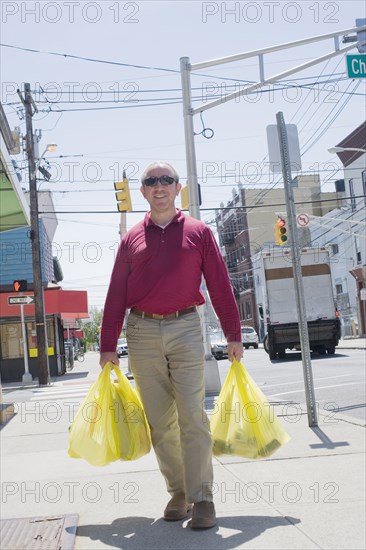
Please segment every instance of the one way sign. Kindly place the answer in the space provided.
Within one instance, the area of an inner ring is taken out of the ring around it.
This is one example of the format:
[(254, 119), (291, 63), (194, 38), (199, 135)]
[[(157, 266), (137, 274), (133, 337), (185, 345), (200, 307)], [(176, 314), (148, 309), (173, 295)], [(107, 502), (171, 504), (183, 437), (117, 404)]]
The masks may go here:
[(28, 305), (34, 303), (34, 296), (30, 296), (29, 295), (25, 296), (14, 296), (8, 297), (8, 305), (20, 305), (24, 304)]

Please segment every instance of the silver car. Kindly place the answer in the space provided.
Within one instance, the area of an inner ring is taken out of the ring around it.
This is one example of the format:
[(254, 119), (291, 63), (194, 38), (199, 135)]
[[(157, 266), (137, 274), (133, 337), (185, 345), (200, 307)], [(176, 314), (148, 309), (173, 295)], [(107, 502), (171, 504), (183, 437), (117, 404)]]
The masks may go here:
[(227, 342), (224, 335), (220, 332), (210, 334), (211, 352), (215, 359), (219, 360), (220, 359), (224, 359), (228, 357), (228, 347)]
[(242, 326), (241, 328), (242, 340), (243, 345), (245, 349), (247, 349), (251, 346), (255, 349), (259, 348), (258, 347), (258, 335), (254, 328), (249, 326)]
[(117, 344), (117, 348), (116, 350), (118, 357), (122, 357), (123, 356), (128, 355), (128, 347), (126, 338), (119, 338)]

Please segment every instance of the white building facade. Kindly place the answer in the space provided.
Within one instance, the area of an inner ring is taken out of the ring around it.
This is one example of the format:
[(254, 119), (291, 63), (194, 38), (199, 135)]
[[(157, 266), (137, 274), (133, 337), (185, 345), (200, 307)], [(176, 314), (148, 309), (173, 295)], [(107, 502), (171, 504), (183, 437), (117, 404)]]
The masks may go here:
[(333, 250), (332, 267), (332, 273), (337, 303), (342, 325), (342, 337), (364, 336), (366, 332), (365, 310), (366, 306), (366, 200), (366, 123), (364, 123), (342, 141), (338, 146), (341, 150), (337, 153), (344, 166), (344, 179), (337, 182), (339, 194), (344, 194), (344, 206), (328, 213), (320, 218), (312, 217), (310, 226), (312, 246), (331, 245)]

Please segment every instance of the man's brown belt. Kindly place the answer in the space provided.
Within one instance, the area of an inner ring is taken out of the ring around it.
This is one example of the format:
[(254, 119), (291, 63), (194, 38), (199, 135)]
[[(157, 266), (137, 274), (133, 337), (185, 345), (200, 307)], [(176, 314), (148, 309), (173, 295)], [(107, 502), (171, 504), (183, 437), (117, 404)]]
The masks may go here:
[(179, 310), (170, 314), (163, 315), (161, 314), (149, 313), (141, 311), (135, 308), (131, 308), (131, 313), (132, 313), (143, 318), (146, 318), (158, 320), (162, 320), (172, 318), (177, 318), (179, 317), (196, 311), (196, 305), (185, 309)]

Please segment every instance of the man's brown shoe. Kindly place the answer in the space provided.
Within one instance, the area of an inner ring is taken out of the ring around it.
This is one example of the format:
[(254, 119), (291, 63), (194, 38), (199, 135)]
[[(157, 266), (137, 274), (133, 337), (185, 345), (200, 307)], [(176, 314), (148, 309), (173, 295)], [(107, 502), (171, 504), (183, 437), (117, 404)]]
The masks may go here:
[(190, 522), (190, 527), (193, 529), (206, 529), (214, 527), (217, 524), (216, 520), (215, 507), (213, 502), (205, 501), (200, 501), (202, 502), (195, 503), (193, 507), (192, 518)]
[(185, 494), (182, 492), (176, 492), (173, 496), (167, 505), (164, 511), (164, 519), (167, 521), (176, 521), (181, 520), (187, 517), (188, 513), (192, 508), (192, 504), (187, 504)]

